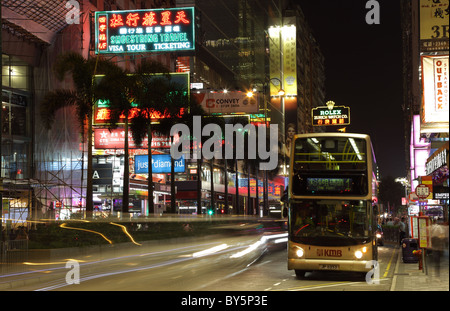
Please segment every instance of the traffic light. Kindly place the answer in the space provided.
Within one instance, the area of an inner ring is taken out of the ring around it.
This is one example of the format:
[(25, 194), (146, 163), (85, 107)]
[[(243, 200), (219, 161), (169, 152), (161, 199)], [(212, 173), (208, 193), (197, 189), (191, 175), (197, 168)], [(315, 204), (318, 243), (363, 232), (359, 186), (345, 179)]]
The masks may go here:
[(212, 209), (208, 209), (208, 215), (211, 216), (214, 214), (214, 210)]

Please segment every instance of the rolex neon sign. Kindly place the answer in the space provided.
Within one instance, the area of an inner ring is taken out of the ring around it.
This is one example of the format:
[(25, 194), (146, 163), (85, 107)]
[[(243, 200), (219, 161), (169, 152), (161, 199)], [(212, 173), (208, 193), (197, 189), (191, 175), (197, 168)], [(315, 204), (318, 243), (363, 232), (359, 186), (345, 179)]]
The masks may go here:
[(195, 50), (195, 30), (194, 7), (187, 7), (185, 8), (177, 8), (127, 11), (100, 11), (95, 13), (95, 37), (96, 43), (95, 50), (96, 54), (135, 53), (172, 51), (190, 51)]
[(326, 106), (317, 107), (312, 109), (312, 122), (313, 126), (322, 126), (343, 125), (350, 125), (350, 108), (345, 106), (335, 106), (335, 103), (332, 101), (327, 101)]

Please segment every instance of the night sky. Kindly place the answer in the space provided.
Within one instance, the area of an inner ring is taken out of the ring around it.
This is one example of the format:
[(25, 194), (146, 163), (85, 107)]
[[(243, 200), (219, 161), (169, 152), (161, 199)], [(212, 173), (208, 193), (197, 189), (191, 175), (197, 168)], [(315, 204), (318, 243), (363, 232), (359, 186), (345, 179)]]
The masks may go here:
[(403, 90), (402, 81), (402, 44), (401, 33), (400, 0), (379, 0), (380, 8), (380, 24), (374, 24), (370, 25), (366, 23), (366, 14), (371, 10), (365, 8), (367, 0), (297, 0), (301, 6), (325, 57), (326, 91), (326, 101), (332, 100), (338, 105), (350, 106), (351, 123), (347, 128), (347, 132), (366, 133), (371, 136), (382, 178), (390, 175), (395, 178), (405, 176), (404, 127), (401, 107)]

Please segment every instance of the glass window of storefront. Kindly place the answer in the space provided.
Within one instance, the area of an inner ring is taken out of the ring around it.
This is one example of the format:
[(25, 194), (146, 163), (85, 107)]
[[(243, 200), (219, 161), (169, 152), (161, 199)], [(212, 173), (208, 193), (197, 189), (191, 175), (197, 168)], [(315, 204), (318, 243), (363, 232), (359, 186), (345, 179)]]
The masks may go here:
[(25, 91), (29, 91), (29, 74), (30, 70), (27, 64), (16, 57), (6, 55), (2, 55), (2, 86), (17, 89)]
[(1, 172), (1, 177), (14, 179), (29, 178), (29, 168), (31, 165), (31, 139), (30, 98), (29, 93), (30, 77), (29, 75), (31, 71), (28, 65), (15, 57), (6, 55), (2, 55), (2, 99), (1, 122), (2, 137)]

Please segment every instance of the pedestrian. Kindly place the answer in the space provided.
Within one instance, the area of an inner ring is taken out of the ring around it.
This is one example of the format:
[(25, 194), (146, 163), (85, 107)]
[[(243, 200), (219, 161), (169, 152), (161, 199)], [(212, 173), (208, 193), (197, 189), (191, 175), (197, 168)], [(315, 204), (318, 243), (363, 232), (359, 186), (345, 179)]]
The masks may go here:
[(402, 245), (402, 241), (405, 237), (406, 239), (406, 226), (405, 219), (403, 216), (401, 220), (399, 223), (399, 245)]
[(436, 276), (440, 276), (440, 262), (444, 252), (446, 236), (448, 236), (448, 232), (446, 235), (446, 228), (448, 231), (448, 227), (445, 227), (441, 224), (436, 221), (431, 227), (431, 243), (433, 263), (435, 267)]
[(15, 240), (16, 238), (16, 234), (14, 229), (12, 227), (10, 230), (9, 236), (9, 240)]
[(15, 239), (18, 240), (28, 240), (28, 235), (24, 227), (25, 226), (20, 226), (16, 237)]

